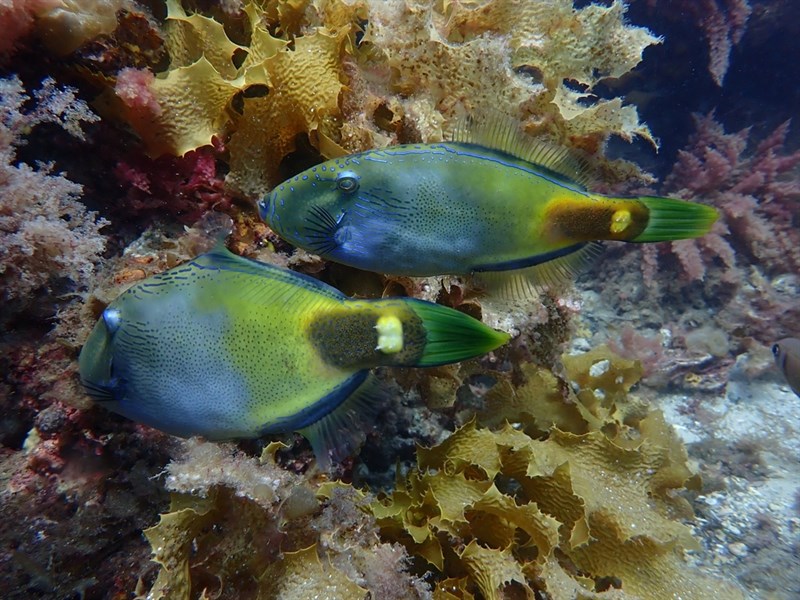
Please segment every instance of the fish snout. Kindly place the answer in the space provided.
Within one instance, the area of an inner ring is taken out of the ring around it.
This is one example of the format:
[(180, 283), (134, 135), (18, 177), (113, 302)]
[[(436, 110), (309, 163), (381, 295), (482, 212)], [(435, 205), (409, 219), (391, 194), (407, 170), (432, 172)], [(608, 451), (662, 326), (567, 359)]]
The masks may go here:
[(269, 222), (270, 209), (274, 204), (277, 198), (277, 192), (271, 192), (264, 197), (256, 203), (259, 216), (262, 221)]

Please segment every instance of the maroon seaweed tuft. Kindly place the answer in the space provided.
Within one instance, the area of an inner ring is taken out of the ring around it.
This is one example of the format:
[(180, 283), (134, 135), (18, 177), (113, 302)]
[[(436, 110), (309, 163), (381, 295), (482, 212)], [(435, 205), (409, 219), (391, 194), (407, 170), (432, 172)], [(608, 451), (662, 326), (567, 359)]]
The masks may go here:
[(191, 225), (211, 209), (225, 211), (231, 206), (231, 198), (224, 186), (224, 175), (220, 174), (217, 161), (222, 148), (221, 144), (211, 147), (202, 147), (179, 157), (165, 155), (154, 160), (140, 153), (126, 157), (117, 164), (114, 173), (121, 185), (127, 190), (124, 201), (126, 212), (138, 214), (169, 213), (186, 225)]
[(751, 151), (750, 128), (728, 134), (711, 113), (705, 116), (695, 115), (696, 129), (686, 149), (681, 151), (672, 172), (665, 180), (663, 191), (683, 197), (698, 199), (715, 206), (722, 212), (722, 218), (711, 234), (700, 239), (673, 243), (671, 247), (691, 279), (702, 279), (709, 262), (715, 257), (720, 258), (726, 269), (726, 280), (737, 282), (740, 278), (735, 270), (736, 261), (741, 266), (758, 263), (767, 275), (800, 271), (800, 231), (797, 206), (800, 199), (800, 181), (793, 171), (800, 162), (800, 151), (788, 154), (783, 147), (790, 123), (783, 123)]

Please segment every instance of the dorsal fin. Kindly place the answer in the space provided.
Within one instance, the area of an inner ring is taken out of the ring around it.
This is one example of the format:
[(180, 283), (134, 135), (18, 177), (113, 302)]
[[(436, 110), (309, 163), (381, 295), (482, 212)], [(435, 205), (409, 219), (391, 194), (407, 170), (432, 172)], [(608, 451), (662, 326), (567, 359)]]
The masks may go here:
[[(189, 264), (202, 269), (216, 269), (227, 271), (236, 272), (281, 282), (312, 290), (325, 297), (341, 301), (347, 297), (335, 288), (308, 275), (237, 255), (231, 252), (222, 242), (218, 242), (212, 250), (193, 259)], [(265, 293), (269, 293), (269, 286), (259, 286)]]
[(573, 280), (591, 264), (602, 251), (602, 245), (599, 241), (586, 244), (576, 251), (545, 262), (524, 268), (510, 271), (494, 271), (478, 272), (474, 274), (474, 279), (477, 284), (485, 288), (487, 292), (496, 294), (505, 299), (520, 300), (529, 300), (536, 297), (541, 290), (561, 285)]
[(489, 112), (485, 116), (477, 117), (469, 116), (458, 121), (452, 133), (451, 141), (462, 143), (479, 145), (508, 154), (526, 162), (532, 163), (572, 186), (585, 190), (587, 186), (597, 179), (588, 162), (570, 150), (539, 138), (531, 137), (521, 130), (518, 122), (506, 115), (496, 112)]

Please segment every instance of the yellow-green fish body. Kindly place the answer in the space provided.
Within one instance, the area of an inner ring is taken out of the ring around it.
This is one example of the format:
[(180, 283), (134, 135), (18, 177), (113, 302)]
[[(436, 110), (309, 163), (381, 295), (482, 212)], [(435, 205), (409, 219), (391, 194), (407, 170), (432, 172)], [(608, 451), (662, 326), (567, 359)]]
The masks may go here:
[(179, 436), (201, 435), (211, 439), (249, 438), (277, 432), (303, 431), (325, 460), (329, 447), (338, 444), (327, 420), (339, 406), (362, 391), (370, 368), (381, 365), (428, 366), (461, 360), (487, 352), (505, 342), (508, 337), (453, 309), (411, 299), (353, 300), (319, 281), (297, 273), (241, 258), (221, 248), (133, 286), (107, 307), (80, 354), (80, 376), (89, 393), (108, 408), (134, 420)]
[(278, 186), (258, 203), (260, 215), (276, 232), (291, 243), (335, 261), (367, 270), (413, 276), (510, 271), (555, 263), (538, 272), (572, 271), (584, 261), (588, 243), (599, 240), (646, 242), (694, 237), (706, 233), (717, 217), (717, 210), (697, 203), (656, 197), (614, 198), (588, 192), (579, 181), (583, 177), (579, 163), (562, 150), (555, 150), (517, 134), (514, 124), (504, 122), (457, 132), (453, 142), (396, 146), (333, 159), (310, 169)]

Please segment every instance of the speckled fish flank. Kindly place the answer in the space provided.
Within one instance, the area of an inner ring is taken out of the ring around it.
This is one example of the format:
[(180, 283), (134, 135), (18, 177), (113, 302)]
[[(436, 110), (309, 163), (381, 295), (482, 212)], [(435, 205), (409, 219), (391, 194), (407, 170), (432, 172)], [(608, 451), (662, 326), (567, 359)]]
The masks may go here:
[(530, 270), (531, 275), (552, 279), (573, 274), (592, 252), (592, 243), (599, 240), (646, 242), (695, 237), (707, 232), (717, 217), (717, 210), (697, 203), (655, 197), (615, 198), (589, 192), (583, 187), (588, 177), (579, 161), (562, 150), (545, 146), (518, 133), (515, 124), (501, 121), (457, 132), (452, 142), (395, 146), (331, 160), (306, 171), (279, 185), (258, 203), (260, 216), (287, 241), (331, 260), (372, 271), (413, 276)]
[(110, 409), (135, 420), (179, 436), (201, 435), (211, 439), (245, 438), (286, 431), (303, 431), (323, 456), (337, 446), (336, 434), (330, 432), (337, 408), (350, 399), (363, 397), (371, 366), (430, 366), (469, 358), (491, 350), (509, 338), (452, 309), (411, 299), (353, 300), (311, 277), (238, 257), (222, 248), (131, 287), (105, 310), (80, 354), (80, 375), (89, 394)]

